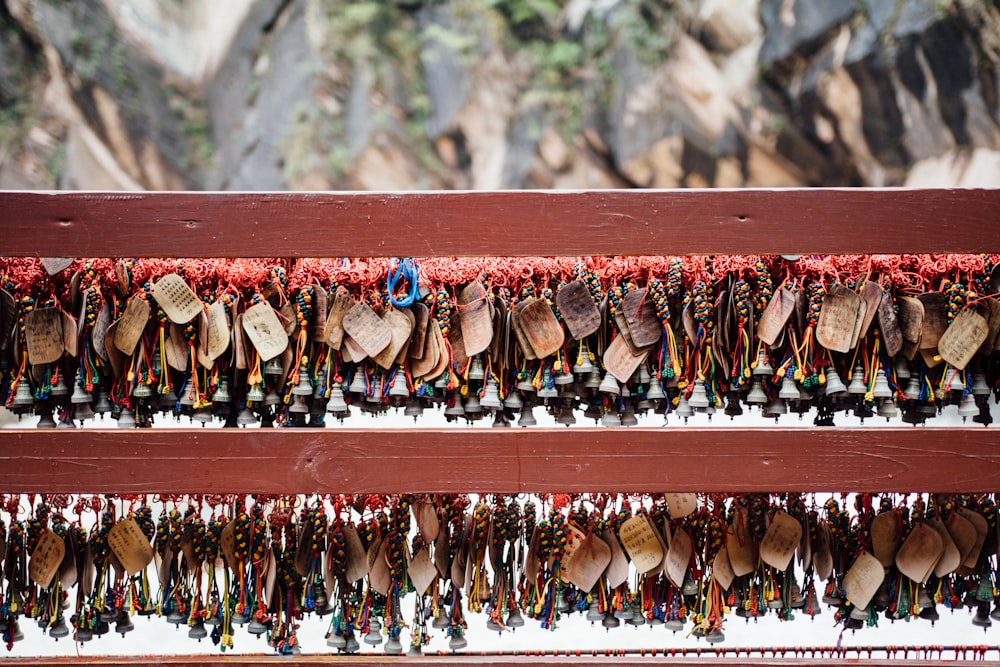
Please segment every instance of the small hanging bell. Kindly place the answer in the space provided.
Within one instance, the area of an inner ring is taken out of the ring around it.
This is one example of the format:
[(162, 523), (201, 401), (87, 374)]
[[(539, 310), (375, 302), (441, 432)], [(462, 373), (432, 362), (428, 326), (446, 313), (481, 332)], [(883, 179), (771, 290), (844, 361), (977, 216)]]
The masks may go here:
[(108, 394), (104, 389), (100, 389), (97, 394), (97, 398), (93, 405), (93, 411), (100, 415), (103, 419), (104, 414), (109, 413), (112, 409)]
[(268, 391), (264, 398), (263, 405), (266, 406), (273, 406), (277, 405), (281, 403), (281, 397), (273, 390)]
[(675, 415), (684, 419), (686, 424), (688, 418), (694, 415), (694, 410), (691, 406), (687, 396), (682, 395), (677, 406), (674, 411)]
[(307, 358), (303, 357), (298, 370), (298, 381), (295, 387), (291, 389), (292, 396), (311, 396), (313, 393), (313, 389), (310, 383), (307, 364), (308, 364)]
[(661, 400), (666, 397), (659, 379), (654, 379), (650, 384), (646, 394), (646, 398), (652, 401)]
[(331, 395), (327, 407), (328, 412), (336, 416), (340, 416), (348, 412), (348, 407), (345, 401), (343, 390), (339, 385), (334, 385), (331, 391)]
[(138, 399), (147, 399), (153, 395), (153, 390), (150, 385), (139, 381), (134, 387), (132, 391), (132, 396)]
[(536, 391), (536, 396), (541, 399), (558, 398), (558, 392), (554, 385), (545, 384), (545, 376), (543, 373), (543, 383), (541, 388)]
[(211, 401), (216, 404), (220, 404), (229, 403), (232, 399), (231, 392), (230, 394), (228, 381), (223, 377), (219, 382), (217, 387), (211, 398)]
[(723, 631), (719, 628), (715, 628), (708, 633), (705, 637), (706, 642), (712, 644), (720, 643), (725, 640), (725, 636)]
[(849, 614), (850, 618), (855, 620), (860, 621), (866, 622), (869, 618), (869, 613), (867, 607), (862, 608), (862, 607), (853, 606)]
[(557, 424), (563, 425), (568, 427), (574, 425), (577, 421), (573, 412), (572, 408), (565, 408), (560, 410), (557, 416), (556, 421)]
[(507, 397), (503, 400), (503, 405), (506, 409), (514, 411), (516, 410), (520, 410), (523, 404), (519, 391), (515, 390), (508, 393)]
[(468, 378), (469, 380), (480, 381), (485, 378), (485, 370), (480, 355), (476, 355), (472, 360), (469, 369)]
[(609, 372), (606, 372), (598, 388), (599, 392), (611, 395), (620, 395), (620, 387), (617, 379)]
[(56, 424), (51, 409), (41, 412), (37, 426), (37, 428), (42, 429), (56, 428)]
[(990, 395), (990, 388), (986, 380), (985, 374), (981, 371), (977, 371), (973, 373), (973, 383), (971, 390), (972, 395), (977, 396)]
[(361, 368), (357, 368), (352, 378), (348, 391), (350, 394), (363, 395), (367, 392), (367, 385), (364, 372)]
[(505, 623), (506, 627), (513, 629), (525, 626), (525, 622), (521, 613), (517, 607), (510, 608), (510, 610), (506, 618)]
[(601, 425), (605, 427), (612, 428), (620, 427), (622, 424), (619, 414), (615, 411), (607, 410), (604, 414), (601, 421)]
[(482, 413), (482, 407), (477, 393), (472, 392), (465, 401), (464, 406), (464, 412), (470, 415), (475, 414), (477, 415)]
[(906, 399), (914, 401), (919, 400), (921, 381), (916, 375), (911, 375), (911, 376), (904, 391), (904, 395)]
[(989, 606), (987, 601), (979, 601), (977, 605), (977, 610), (972, 620), (972, 624), (979, 627), (983, 627), (984, 631), (992, 625), (991, 618), (989, 614)]
[(130, 409), (126, 408), (121, 410), (118, 418), (117, 425), (118, 428), (136, 428), (136, 420), (133, 411)]
[(591, 361), (589, 355), (584, 353), (579, 355), (576, 363), (573, 368), (573, 373), (581, 376), (586, 375), (595, 370), (595, 367)]
[(404, 416), (413, 418), (416, 423), (417, 418), (421, 416), (424, 410), (422, 402), (418, 398), (413, 398), (408, 401), (404, 410)]
[(445, 629), (450, 626), (450, 622), (449, 618), (446, 614), (442, 613), (433, 618), (431, 624), (432, 628), (437, 629)]
[(968, 394), (964, 394), (960, 400), (958, 411), (958, 415), (962, 417), (964, 423), (968, 417), (979, 415), (979, 409), (976, 405), (974, 396), (970, 393)]
[(873, 389), (873, 396), (878, 399), (887, 398), (892, 398), (892, 392), (889, 386), (886, 375), (884, 370), (880, 367), (877, 372)]
[(74, 384), (74, 390), (71, 399), (71, 403), (75, 404), (84, 403), (88, 403), (92, 401), (92, 395), (82, 385), (82, 378), (78, 372), (76, 381)]
[(360, 649), (360, 644), (353, 633), (346, 638), (346, 644), (343, 650), (344, 653), (351, 654), (357, 653)]
[(584, 387), (588, 389), (597, 389), (601, 386), (602, 382), (601, 376), (596, 366), (587, 376), (584, 382)]
[(455, 418), (464, 417), (466, 413), (463, 406), (463, 402), (459, 391), (455, 389), (452, 393), (452, 397), (449, 406), (445, 408), (444, 413), (446, 417)]
[(688, 402), (691, 408), (698, 410), (703, 410), (709, 407), (709, 402), (704, 382), (700, 381), (696, 381), (693, 386), (692, 392), (688, 398)]
[(89, 628), (76, 628), (74, 635), (74, 640), (82, 644), (88, 642), (92, 641), (93, 637), (93, 631)]
[(205, 406), (194, 411), (191, 416), (191, 421), (201, 423), (203, 427), (207, 424), (212, 422), (213, 416), (209, 407)]
[(52, 386), (49, 392), (50, 396), (64, 396), (69, 394), (69, 388), (65, 382), (65, 373), (59, 372), (56, 384)]
[(779, 399), (787, 400), (799, 400), (800, 396), (797, 386), (793, 378), (785, 377), (782, 381), (778, 396)]
[(597, 602), (592, 602), (589, 606), (585, 616), (586, 620), (593, 624), (603, 619), (604, 615), (599, 609), (599, 606)]
[(952, 372), (951, 381), (948, 388), (954, 392), (964, 392), (966, 387), (965, 376), (964, 372), (956, 370)]
[(533, 414), (533, 408), (529, 405), (524, 405), (521, 409), (518, 421), (518, 426), (522, 427), (537, 426), (537, 421)]
[(780, 398), (776, 398), (768, 403), (763, 413), (765, 417), (774, 417), (776, 421), (780, 415), (787, 414), (788, 410), (786, 402)]
[(403, 651), (402, 642), (398, 636), (390, 636), (384, 648), (384, 652), (389, 655), (402, 655)]
[(504, 410), (496, 410), (494, 420), (492, 426), (494, 428), (507, 428), (511, 427), (511, 423), (509, 418)]
[(867, 387), (865, 383), (863, 366), (859, 363), (855, 367), (853, 370), (850, 383), (847, 389), (848, 393), (852, 395), (864, 395), (867, 391)]
[(58, 639), (67, 637), (70, 633), (69, 629), (63, 618), (59, 618), (55, 623), (49, 627), (49, 635), (58, 641)]
[(374, 646), (382, 643), (383, 639), (379, 627), (374, 625), (370, 625), (370, 628), (363, 639), (364, 643)]
[(631, 404), (627, 402), (623, 413), (621, 416), (620, 422), (621, 426), (626, 427), (637, 426), (639, 423), (634, 410)]
[(899, 416), (899, 412), (896, 405), (892, 399), (882, 399), (878, 406), (877, 413), (880, 417), (884, 417), (888, 421)]
[(175, 411), (178, 401), (178, 397), (172, 388), (167, 393), (160, 395), (158, 403), (158, 410), (164, 413)]
[(648, 385), (652, 378), (646, 363), (641, 363), (637, 370), (637, 380), (639, 384), (644, 385)]
[(897, 380), (909, 379), (911, 376), (911, 372), (907, 361), (904, 356), (901, 355), (896, 357), (894, 364), (895, 375)]
[(619, 618), (615, 614), (607, 613), (604, 617), (602, 621), (602, 626), (609, 630), (612, 628), (616, 628), (620, 626), (621, 622)]
[(409, 397), (410, 393), (407, 383), (406, 374), (400, 370), (396, 372), (390, 385), (389, 393), (390, 403), (396, 407), (400, 407), (404, 405)]
[(825, 392), (827, 396), (837, 396), (847, 392), (847, 388), (843, 383), (835, 368), (831, 365), (826, 373)]
[(768, 399), (767, 395), (763, 389), (762, 381), (760, 377), (754, 377), (751, 388), (746, 398), (746, 403), (753, 405), (762, 405), (767, 403)]
[(237, 418), (237, 424), (244, 427), (257, 424), (257, 419), (253, 413), (248, 407), (244, 407), (239, 414)]
[(275, 357), (265, 363), (264, 375), (274, 376), (278, 376), (282, 375), (283, 369), (280, 357)]
[(502, 635), (503, 630), (503, 626), (499, 625), (491, 616), (487, 618), (486, 625), (486, 629), (491, 632), (495, 632)]
[(487, 383), (484, 392), (484, 394), (480, 402), (483, 408), (490, 410), (496, 410), (502, 408), (503, 404), (499, 398), (499, 391), (496, 382), (491, 378)]
[(26, 378), (22, 377), (18, 382), (13, 401), (11, 406), (18, 407), (25, 407), (34, 405), (34, 396), (28, 381)]
[(684, 623), (678, 619), (667, 619), (664, 624), (664, 628), (671, 631), (675, 633), (684, 630)]
[(453, 634), (450, 638), (448, 646), (451, 651), (456, 651), (460, 650), (465, 649), (468, 645), (467, 639), (462, 635)]
[(252, 385), (248, 391), (246, 397), (246, 401), (253, 403), (260, 403), (264, 401), (265, 397), (263, 386), (260, 382), (257, 382)]
[(258, 636), (263, 634), (267, 632), (267, 627), (262, 623), (256, 619), (252, 619), (249, 623), (247, 627), (247, 631), (251, 634)]
[(568, 364), (563, 364), (559, 373), (555, 376), (554, 380), (555, 386), (565, 386), (575, 383), (576, 379), (572, 372), (570, 370)]
[(422, 656), (423, 654), (421, 645), (417, 643), (411, 643), (408, 650), (406, 654), (409, 657), (415, 657)]
[(765, 348), (761, 346), (756, 363), (753, 366), (752, 375), (764, 377), (774, 375), (774, 370), (769, 361)]
[(347, 642), (344, 636), (336, 632), (331, 632), (326, 639), (326, 646), (333, 648), (341, 649), (346, 648)]
[(182, 407), (192, 407), (195, 403), (196, 396), (193, 384), (189, 384), (187, 388), (184, 392), (184, 395), (180, 398), (179, 402)]

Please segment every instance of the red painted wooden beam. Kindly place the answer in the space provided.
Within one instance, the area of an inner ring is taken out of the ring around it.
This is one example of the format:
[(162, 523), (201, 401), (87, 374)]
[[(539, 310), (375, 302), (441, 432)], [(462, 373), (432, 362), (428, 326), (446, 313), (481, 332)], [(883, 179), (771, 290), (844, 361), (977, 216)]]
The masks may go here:
[(30, 192), (0, 193), (1, 256), (183, 257), (255, 257), (553, 255), (800, 254), (994, 252), (1000, 249), (1000, 228), (996, 219), (1000, 204), (1000, 190), (952, 189), (750, 189), (726, 190), (536, 191), (371, 193)]
[(310, 493), (557, 492), (782, 492), (786, 491), (903, 492), (992, 492), (1000, 489), (1000, 455), (995, 428), (926, 428), (832, 429), (784, 428), (539, 429), (361, 430), (332, 426), (326, 429), (174, 429), (77, 431), (70, 437), (62, 430), (0, 430), (0, 492), (179, 493)]

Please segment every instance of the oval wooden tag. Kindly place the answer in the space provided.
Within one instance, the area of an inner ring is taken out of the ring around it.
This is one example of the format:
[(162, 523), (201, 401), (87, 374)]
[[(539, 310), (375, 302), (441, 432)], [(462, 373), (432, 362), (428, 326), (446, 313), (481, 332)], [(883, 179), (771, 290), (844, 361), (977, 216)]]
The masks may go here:
[(204, 304), (178, 274), (168, 274), (155, 283), (152, 290), (153, 297), (172, 322), (179, 324), (184, 324), (190, 321), (204, 310)]
[(392, 333), (388, 325), (364, 302), (357, 302), (343, 317), (343, 327), (345, 331), (369, 357), (374, 357), (384, 350), (392, 341)]
[(63, 331), (63, 322), (61, 310), (57, 308), (45, 308), (32, 311), (25, 317), (25, 334), (27, 346), (28, 358), (31, 364), (46, 364), (58, 361), (65, 351), (65, 343)]

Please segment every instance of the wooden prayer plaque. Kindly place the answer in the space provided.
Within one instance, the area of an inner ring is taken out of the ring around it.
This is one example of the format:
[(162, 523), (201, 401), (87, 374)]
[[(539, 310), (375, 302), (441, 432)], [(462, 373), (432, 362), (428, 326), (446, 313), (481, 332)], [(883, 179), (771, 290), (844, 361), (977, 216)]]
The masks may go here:
[(588, 289), (583, 281), (575, 280), (560, 288), (556, 294), (556, 304), (569, 331), (574, 340), (579, 340), (596, 332), (601, 324), (601, 315)]

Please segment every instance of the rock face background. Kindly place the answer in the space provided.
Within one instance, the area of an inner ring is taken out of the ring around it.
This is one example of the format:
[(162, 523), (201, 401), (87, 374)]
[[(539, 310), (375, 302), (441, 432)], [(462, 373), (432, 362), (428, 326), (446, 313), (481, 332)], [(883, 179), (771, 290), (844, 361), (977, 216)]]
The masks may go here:
[(310, 189), (531, 188), (954, 185), (1000, 186), (1000, 0), (224, 0), (0, 0), (0, 188), (171, 189)]

